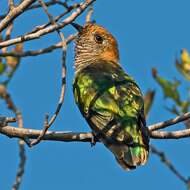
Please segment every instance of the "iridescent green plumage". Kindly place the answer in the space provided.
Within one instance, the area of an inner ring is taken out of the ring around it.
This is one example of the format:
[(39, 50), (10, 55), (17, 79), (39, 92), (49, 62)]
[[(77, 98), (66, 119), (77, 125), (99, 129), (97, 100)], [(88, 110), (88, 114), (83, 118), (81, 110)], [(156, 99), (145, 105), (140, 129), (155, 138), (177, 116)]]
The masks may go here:
[(142, 95), (138, 87), (132, 78), (125, 74), (121, 67), (117, 64), (106, 62), (91, 64), (77, 74), (74, 83), (74, 94), (76, 102), (80, 110), (95, 134), (114, 154), (118, 162), (126, 169), (134, 169), (137, 165), (146, 163), (148, 155), (148, 135), (147, 130), (145, 127), (143, 100)]
[(75, 78), (73, 88), (75, 99), (80, 111), (87, 121), (96, 137), (113, 153), (117, 161), (124, 169), (128, 170), (136, 168), (136, 166), (141, 165), (146, 163), (148, 157), (149, 145), (149, 136), (144, 117), (144, 107), (143, 98), (140, 90), (134, 80), (125, 73), (119, 64), (119, 54), (115, 38), (104, 28), (95, 24), (88, 24), (83, 27), (74, 26), (80, 31), (76, 40), (75, 55)]

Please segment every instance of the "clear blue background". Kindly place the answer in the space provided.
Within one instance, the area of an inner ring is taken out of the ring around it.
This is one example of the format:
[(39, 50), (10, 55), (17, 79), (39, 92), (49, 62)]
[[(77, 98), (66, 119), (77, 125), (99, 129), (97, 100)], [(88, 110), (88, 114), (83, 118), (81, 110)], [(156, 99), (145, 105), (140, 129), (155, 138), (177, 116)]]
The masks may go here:
[[(184, 47), (190, 50), (190, 30), (189, 17), (190, 1), (186, 0), (167, 0), (154, 1), (150, 0), (126, 1), (119, 0), (117, 1), (97, 1), (95, 4), (93, 17), (97, 22), (105, 27), (115, 36), (118, 41), (120, 53), (120, 61), (123, 67), (128, 73), (134, 77), (144, 93), (149, 87), (157, 90), (155, 101), (147, 122), (149, 124), (167, 119), (173, 116), (164, 109), (166, 103), (163, 99), (163, 95), (161, 90), (152, 78), (151, 73), (151, 68), (156, 67), (161, 75), (171, 79), (174, 77), (182, 79), (176, 70), (174, 64), (176, 56), (180, 51)], [(91, 148), (89, 143), (42, 142), (38, 145), (31, 149), (26, 146), (27, 160), (21, 190), (36, 190), (41, 189), (52, 190), (67, 189), (71, 190), (78, 189), (89, 189), (93, 190), (102, 189), (131, 189), (135, 190), (140, 189), (152, 190), (171, 189), (175, 190), (182, 189), (186, 189), (185, 185), (172, 173), (162, 164), (157, 156), (151, 154), (147, 165), (130, 172), (123, 171), (116, 162), (113, 156), (103, 145), (98, 143), (95, 147)], [(45, 113), (53, 114), (57, 103), (60, 91), (61, 59), (61, 50), (57, 50), (52, 53), (36, 57), (23, 58), (20, 67), (16, 73), (8, 88), (18, 108), (23, 112), (24, 120), (24, 126), (30, 128), (41, 129)], [(58, 117), (51, 130), (79, 131), (89, 131), (88, 126), (80, 114), (78, 109), (75, 104), (72, 92), (72, 84), (74, 73), (73, 64), (74, 53), (73, 43), (68, 46), (67, 67), (67, 86), (65, 100), (61, 112)], [(17, 139), (10, 139), (1, 135), (0, 138), (1, 149), (0, 164), (0, 190), (6, 190), (10, 189), (15, 177), (19, 161), (18, 152)], [(190, 156), (189, 146), (190, 144), (189, 139), (183, 139), (179, 140), (153, 140), (150, 142), (164, 151), (184, 176), (190, 176), (190, 166), (189, 162)], [(39, 8), (38, 10), (26, 12), (23, 16), (16, 19), (13, 36), (15, 37), (33, 29), (34, 26), (42, 24), (48, 21), (47, 16)], [(57, 34), (53, 33), (39, 39), (33, 42), (27, 42), (24, 47), (25, 50), (42, 48), (59, 41)], [(63, 8), (55, 6), (48, 9), (52, 14), (56, 15), (63, 12)], [(1, 14), (7, 10), (7, 0), (1, 0), (0, 5)], [(6, 111), (6, 106), (2, 100), (0, 102), (1, 110), (1, 114), (13, 115), (8, 111)], [(67, 26), (63, 31), (66, 36), (74, 32), (73, 27)], [(84, 23), (85, 13), (76, 20), (81, 24)], [(181, 88), (184, 97), (187, 96), (185, 88)], [(174, 129), (183, 127), (181, 125), (177, 125)], [(172, 105), (169, 100), (166, 105)]]

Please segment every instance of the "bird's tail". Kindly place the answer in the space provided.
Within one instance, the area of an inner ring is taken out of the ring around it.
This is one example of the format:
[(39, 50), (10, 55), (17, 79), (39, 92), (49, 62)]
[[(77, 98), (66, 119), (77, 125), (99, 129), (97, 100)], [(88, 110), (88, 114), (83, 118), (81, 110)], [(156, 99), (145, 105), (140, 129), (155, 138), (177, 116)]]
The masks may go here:
[(122, 168), (126, 170), (130, 170), (134, 169), (138, 166), (140, 165), (144, 165), (147, 161), (148, 160), (149, 148), (148, 142), (149, 140), (146, 134), (142, 131), (141, 131), (136, 132), (135, 136), (134, 134), (130, 143), (128, 142), (123, 141), (120, 143), (108, 143), (104, 141), (104, 143), (108, 149), (110, 149), (113, 154), (114, 154), (117, 161), (121, 166)]
[(148, 158), (148, 151), (144, 148), (136, 147), (132, 148), (134, 147), (128, 147), (128, 149), (127, 151), (123, 151), (123, 149), (121, 146), (120, 150), (121, 148), (120, 152), (121, 151), (123, 155), (121, 157), (115, 156), (115, 157), (117, 161), (121, 166), (123, 169), (127, 170), (131, 170), (136, 168), (136, 166), (143, 165), (147, 162)]
[(113, 152), (118, 163), (120, 164), (122, 168), (126, 170), (130, 170), (134, 169), (138, 166), (140, 165), (144, 165), (147, 162), (148, 158), (149, 151), (144, 147), (138, 146), (134, 147), (130, 147), (127, 145), (119, 145), (113, 144), (108, 146), (108, 148)]

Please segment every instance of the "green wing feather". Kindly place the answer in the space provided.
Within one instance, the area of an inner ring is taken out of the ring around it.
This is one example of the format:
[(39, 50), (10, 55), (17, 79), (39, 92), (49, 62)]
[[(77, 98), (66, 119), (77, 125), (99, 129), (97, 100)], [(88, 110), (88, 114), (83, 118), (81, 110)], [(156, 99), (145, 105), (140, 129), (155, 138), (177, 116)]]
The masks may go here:
[(148, 157), (149, 141), (148, 131), (145, 125), (144, 112), (144, 105), (141, 92), (139, 88), (132, 78), (127, 75), (118, 64), (103, 62), (92, 64), (81, 71), (76, 75), (73, 87), (76, 102), (81, 112), (96, 135), (104, 144), (106, 147), (112, 151), (120, 165), (126, 170), (133, 169), (138, 165), (146, 163)]

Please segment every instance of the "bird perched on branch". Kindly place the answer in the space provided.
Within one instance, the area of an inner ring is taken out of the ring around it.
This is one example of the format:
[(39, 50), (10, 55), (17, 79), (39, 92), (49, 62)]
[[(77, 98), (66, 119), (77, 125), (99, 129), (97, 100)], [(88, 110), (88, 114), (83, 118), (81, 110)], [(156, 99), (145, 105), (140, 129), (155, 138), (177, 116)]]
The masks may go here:
[(114, 155), (118, 163), (126, 170), (135, 169), (137, 165), (142, 165), (147, 162), (149, 150), (149, 136), (144, 115), (144, 104), (141, 92), (138, 86), (132, 78), (124, 72), (119, 63), (119, 55), (117, 42), (113, 36), (104, 28), (96, 24), (90, 23), (87, 24), (83, 27), (74, 23), (73, 25), (79, 32), (76, 40), (75, 55), (75, 77), (73, 85), (74, 96), (81, 113), (88, 123), (92, 130), (95, 137), (101, 141)]

